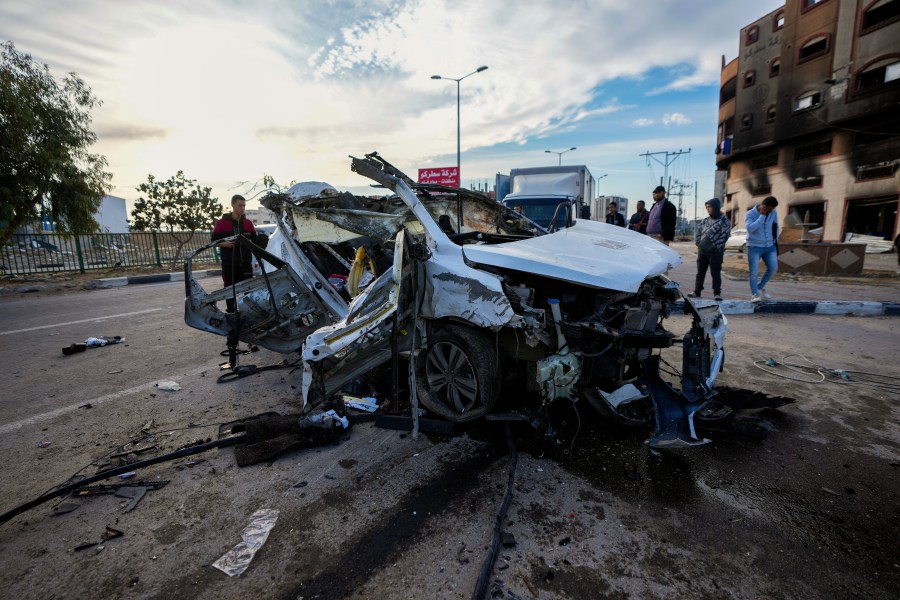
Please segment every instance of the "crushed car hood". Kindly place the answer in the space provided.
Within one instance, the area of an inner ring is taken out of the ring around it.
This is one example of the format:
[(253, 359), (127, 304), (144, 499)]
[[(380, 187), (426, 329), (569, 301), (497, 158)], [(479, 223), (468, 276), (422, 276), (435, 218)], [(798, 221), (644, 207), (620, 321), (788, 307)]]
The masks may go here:
[(626, 292), (637, 292), (644, 279), (662, 274), (683, 262), (679, 254), (663, 244), (645, 235), (621, 227), (581, 219), (573, 226), (548, 235), (493, 245), (467, 245), (462, 248), (466, 259), (475, 263), (537, 274), (594, 287)]

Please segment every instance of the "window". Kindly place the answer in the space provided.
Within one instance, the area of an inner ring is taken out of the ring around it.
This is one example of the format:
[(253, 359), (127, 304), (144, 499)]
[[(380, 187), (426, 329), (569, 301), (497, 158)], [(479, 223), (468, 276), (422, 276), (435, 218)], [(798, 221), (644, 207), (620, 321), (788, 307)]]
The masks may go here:
[(881, 27), (887, 24), (900, 20), (900, 0), (879, 0), (874, 2), (864, 11), (861, 23), (861, 31), (864, 33)]
[(778, 77), (780, 70), (780, 58), (775, 58), (770, 62), (769, 71), (769, 78)]
[(720, 105), (721, 105), (734, 98), (735, 98), (737, 86), (736, 81), (737, 77), (733, 77), (723, 84), (720, 91)]
[(794, 178), (794, 185), (795, 189), (801, 189), (817, 187), (821, 187), (823, 184), (823, 176), (819, 175), (812, 176)]
[(747, 30), (746, 37), (745, 45), (750, 45), (756, 43), (759, 38), (759, 30), (758, 26), (753, 25)]
[(743, 79), (743, 87), (745, 88), (753, 86), (755, 83), (755, 70), (752, 69), (745, 72)]
[(825, 2), (825, 0), (801, 0), (801, 13), (804, 13), (808, 11)]
[(772, 188), (771, 184), (767, 181), (763, 181), (754, 183), (751, 187), (751, 194), (754, 196), (766, 195), (767, 196), (771, 194)]
[(869, 91), (883, 85), (900, 80), (900, 58), (896, 57), (892, 57), (879, 60), (864, 68), (857, 76), (855, 88), (857, 92)]
[(826, 140), (800, 146), (797, 147), (794, 152), (794, 161), (821, 156), (830, 154), (832, 150), (832, 139), (828, 139)]
[(767, 108), (766, 115), (766, 123), (774, 123), (776, 116), (776, 105), (771, 105)]
[(764, 169), (778, 165), (778, 153), (773, 153), (768, 155), (757, 158), (751, 160), (751, 170), (759, 170)]
[(856, 177), (857, 181), (893, 177), (897, 166), (895, 162), (886, 162), (871, 165), (857, 166)]
[(745, 113), (741, 118), (741, 130), (748, 130), (752, 128), (752, 115), (749, 113)]
[(815, 92), (809, 92), (798, 97), (795, 101), (793, 110), (795, 112), (818, 107), (821, 103), (821, 93), (817, 91)]
[(785, 19), (784, 16), (784, 11), (779, 11), (775, 16), (773, 20), (773, 31), (777, 31), (783, 28)]
[(820, 34), (811, 38), (800, 47), (798, 54), (798, 63), (802, 63), (812, 59), (823, 55), (827, 53), (829, 49), (829, 36), (826, 34)]

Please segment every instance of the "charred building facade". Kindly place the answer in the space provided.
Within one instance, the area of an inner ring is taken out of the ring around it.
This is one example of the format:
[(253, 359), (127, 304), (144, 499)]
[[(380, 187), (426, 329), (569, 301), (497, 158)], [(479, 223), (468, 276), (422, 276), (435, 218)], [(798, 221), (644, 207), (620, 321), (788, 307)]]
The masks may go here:
[(788, 0), (785, 5), (740, 30), (739, 56), (727, 64), (723, 56), (718, 120), (717, 169), (725, 173), (724, 208), (735, 226), (743, 226), (745, 212), (770, 194), (778, 198), (786, 226), (806, 219), (823, 227), (823, 241), (840, 241), (849, 233), (878, 235), (890, 240), (897, 235), (900, 183), (900, 0)]

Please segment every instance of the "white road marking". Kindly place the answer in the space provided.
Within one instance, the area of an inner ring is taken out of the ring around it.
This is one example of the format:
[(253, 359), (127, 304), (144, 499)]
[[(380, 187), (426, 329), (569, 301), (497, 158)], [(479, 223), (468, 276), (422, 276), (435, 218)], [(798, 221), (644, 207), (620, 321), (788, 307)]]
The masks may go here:
[(167, 376), (127, 389), (112, 393), (93, 399), (82, 400), (78, 403), (63, 407), (44, 413), (32, 416), (19, 421), (0, 426), (0, 435), (4, 434), (75, 411), (79, 410), (82, 406), (89, 403), (94, 408), (102, 404), (133, 394), (154, 389), (157, 382), (167, 380), (177, 380), (177, 378), (185, 378), (197, 375), (204, 371), (215, 370), (216, 366), (205, 365), (190, 371)]
[(149, 313), (162, 310), (160, 307), (153, 309), (148, 309), (132, 312), (113, 315), (108, 315), (94, 318), (54, 324), (16, 330), (0, 332), (0, 335), (7, 335), (28, 332), (38, 330), (65, 326), (83, 323), (107, 320), (117, 318)]

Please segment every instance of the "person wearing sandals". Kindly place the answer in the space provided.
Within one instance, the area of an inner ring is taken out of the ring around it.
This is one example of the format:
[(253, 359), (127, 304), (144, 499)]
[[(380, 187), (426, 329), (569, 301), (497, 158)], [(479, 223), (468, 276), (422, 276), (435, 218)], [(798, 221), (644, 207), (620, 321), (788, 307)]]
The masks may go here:
[(705, 203), (708, 216), (701, 221), (694, 230), (694, 241), (698, 248), (697, 263), (697, 274), (695, 280), (694, 292), (687, 296), (691, 298), (700, 298), (703, 290), (707, 270), (711, 272), (712, 285), (715, 301), (722, 302), (721, 289), (722, 279), (721, 275), (725, 245), (730, 235), (730, 223), (728, 217), (721, 212), (721, 201), (717, 198), (712, 198)]

